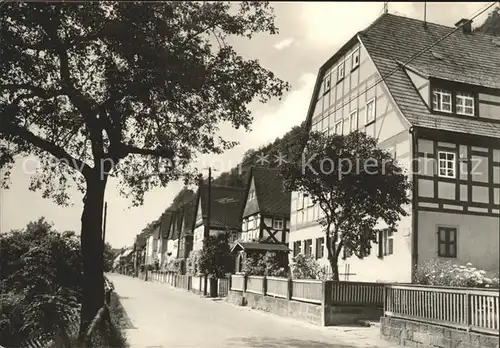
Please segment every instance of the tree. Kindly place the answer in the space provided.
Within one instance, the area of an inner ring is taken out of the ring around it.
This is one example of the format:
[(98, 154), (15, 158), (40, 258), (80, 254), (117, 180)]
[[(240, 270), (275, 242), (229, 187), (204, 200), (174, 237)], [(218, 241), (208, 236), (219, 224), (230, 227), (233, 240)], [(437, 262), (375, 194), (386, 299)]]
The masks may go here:
[(113, 250), (112, 246), (108, 243), (106, 243), (104, 247), (104, 253), (103, 258), (104, 266), (103, 268), (104, 272), (110, 272), (113, 268), (113, 263), (117, 255)]
[(58, 334), (69, 335), (70, 327), (77, 317), (75, 310), (81, 297), (82, 287), (82, 271), (80, 245), (78, 238), (73, 232), (58, 233), (43, 217), (38, 220), (28, 224), (26, 229), (0, 234), (0, 274), (2, 303), (11, 308), (0, 308), (0, 345), (11, 346), (25, 346), (27, 339)]
[(227, 273), (231, 272), (232, 266), (232, 257), (229, 245), (229, 233), (225, 232), (222, 232), (214, 236), (209, 236), (203, 240), (203, 247), (199, 255), (199, 270), (201, 274), (212, 276), (216, 278), (224, 278)]
[(476, 31), (479, 31), (484, 33), (493, 35), (500, 36), (500, 6), (497, 6), (489, 13), (487, 18), (484, 23), (480, 26), (476, 28)]
[(401, 216), (407, 216), (403, 206), (410, 203), (408, 195), (411, 185), (395, 159), (386, 151), (378, 148), (376, 139), (372, 138), (361, 132), (354, 132), (347, 135), (326, 135), (314, 131), (310, 135), (299, 160), (296, 155), (295, 159), (281, 166), (281, 171), (288, 189), (305, 193), (314, 203), (319, 205), (323, 216), (319, 219), (325, 233), (325, 243), (334, 280), (339, 280), (338, 261), (340, 253), (344, 250), (344, 255), (353, 254), (360, 258), (369, 254), (372, 242), (376, 243), (379, 229), (375, 227), (380, 220), (386, 223), (387, 227), (394, 230)]
[(170, 1), (152, 4), (141, 2), (99, 2), (60, 4), (5, 3), (1, 9), (2, 44), (0, 49), (0, 138), (4, 143), (0, 148), (0, 163), (9, 169), (15, 155), (34, 155), (40, 159), (38, 175), (32, 179), (31, 190), (43, 189), (43, 196), (54, 199), (58, 204), (69, 204), (67, 188), (73, 184), (84, 194), (81, 231), (84, 277), (81, 330), (84, 331), (104, 301), (103, 286), (102, 215), (105, 188), (110, 176), (119, 178), (121, 192), (136, 204), (141, 204), (146, 190), (179, 178), (193, 179), (194, 173), (186, 169), (197, 153), (219, 153), (237, 144), (217, 136), (218, 124), (225, 121), (235, 127), (248, 129), (252, 121), (249, 103), (257, 97), (262, 103), (281, 95), (290, 86), (259, 65), (258, 60), (247, 60), (238, 55), (226, 39), (232, 35), (251, 39), (257, 33), (276, 34), (273, 10), (267, 2), (243, 2), (238, 5), (227, 2), (184, 2)]

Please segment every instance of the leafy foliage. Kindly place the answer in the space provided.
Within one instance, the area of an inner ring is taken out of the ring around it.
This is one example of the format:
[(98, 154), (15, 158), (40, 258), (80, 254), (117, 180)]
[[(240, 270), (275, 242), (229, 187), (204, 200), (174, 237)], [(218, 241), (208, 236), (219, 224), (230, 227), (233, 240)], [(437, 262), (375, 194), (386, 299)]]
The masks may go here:
[(324, 279), (323, 269), (316, 260), (312, 257), (303, 255), (304, 254), (299, 254), (294, 257), (291, 265), (292, 277), (295, 279)]
[(112, 246), (108, 243), (105, 243), (104, 250), (104, 272), (110, 272), (113, 268), (113, 264), (114, 260), (117, 256), (113, 250)]
[(18, 346), (26, 340), (43, 336), (52, 337), (56, 334), (68, 337), (72, 326), (78, 318), (77, 309), (81, 300), (82, 272), (80, 257), (80, 243), (73, 232), (58, 233), (43, 217), (37, 221), (29, 223), (25, 230), (15, 231), (0, 235), (0, 243), (1, 249), (0, 256), (2, 288), (3, 292), (0, 296), (12, 306), (3, 307), (0, 320), (1, 339), (0, 344), (7, 346)]
[(476, 30), (484, 33), (493, 35), (500, 36), (500, 6), (497, 6), (489, 13), (487, 18), (483, 24), (476, 29)]
[(186, 261), (186, 272), (187, 274), (192, 276), (196, 276), (200, 275), (200, 255), (201, 251), (199, 250), (194, 250), (190, 252), (189, 256)]
[(288, 273), (287, 260), (287, 255), (284, 255), (269, 251), (265, 253), (256, 253), (250, 256), (246, 257), (243, 263), (243, 273), (247, 275), (266, 276), (283, 277), (287, 277)]
[(481, 288), (490, 287), (499, 288), (499, 280), (497, 274), (488, 274), (486, 271), (475, 268), (470, 262), (465, 265), (459, 265), (455, 264), (450, 261), (436, 260), (432, 260), (416, 267), (414, 274), (413, 282), (418, 284), (439, 286), (462, 287), (476, 287)]
[(406, 176), (390, 153), (377, 147), (377, 140), (359, 132), (354, 132), (347, 135), (333, 135), (327, 136), (318, 132), (312, 132), (301, 155), (296, 154), (296, 160), (283, 164), (280, 171), (284, 178), (287, 189), (307, 193), (312, 202), (319, 205), (322, 212), (320, 220), (326, 235), (326, 245), (334, 279), (338, 281), (338, 257), (343, 249), (345, 254), (353, 254), (360, 258), (369, 255), (372, 243), (377, 243), (377, 222), (382, 221), (390, 228), (394, 230), (401, 216), (407, 216), (404, 205), (411, 203), (408, 194), (411, 188)]
[(201, 250), (199, 257), (199, 270), (201, 274), (212, 276), (216, 278), (224, 278), (226, 274), (231, 272), (233, 259), (231, 254), (228, 239), (229, 241), (229, 233), (221, 232), (216, 235), (205, 238), (203, 242), (203, 247)]
[[(69, 204), (68, 187), (74, 183), (85, 196), (81, 232), (84, 274), (84, 300), (82, 308), (82, 331), (89, 323), (101, 304), (103, 260), (98, 246), (102, 223), (101, 213), (108, 176), (116, 176), (120, 183), (120, 193), (132, 199), (133, 204), (142, 204), (145, 192), (153, 187), (167, 185), (170, 181), (184, 177), (186, 181), (199, 178), (189, 165), (198, 154), (219, 153), (234, 146), (236, 142), (217, 136), (219, 124), (226, 123), (236, 128), (249, 128), (253, 119), (248, 105), (257, 97), (262, 103), (281, 95), (290, 86), (254, 60), (245, 60), (226, 40), (233, 35), (250, 39), (257, 33), (275, 34), (274, 13), (268, 2), (182, 2), (174, 1), (155, 3), (114, 1), (64, 4), (29, 4), (21, 2), (3, 4), (0, 19), (2, 34), (0, 73), (0, 163), (9, 170), (14, 155), (34, 155), (40, 159), (38, 174), (32, 177), (31, 190), (43, 190), (43, 196), (63, 205)], [(2, 177), (1, 183), (8, 183), (8, 177)]]

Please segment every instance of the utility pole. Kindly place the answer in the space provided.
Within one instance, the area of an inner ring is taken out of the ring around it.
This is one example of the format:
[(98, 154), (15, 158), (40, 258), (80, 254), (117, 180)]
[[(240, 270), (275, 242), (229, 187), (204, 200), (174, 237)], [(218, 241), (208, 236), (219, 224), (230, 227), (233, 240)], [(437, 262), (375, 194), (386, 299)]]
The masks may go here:
[(426, 9), (427, 5), (426, 7), (426, 2), (424, 2), (424, 27), (427, 27), (426, 16)]
[(104, 255), (105, 245), (106, 225), (107, 215), (107, 202), (105, 202), (104, 207), (103, 228), (102, 226), (102, 251)]
[(205, 238), (207, 238), (210, 234), (211, 214), (211, 188), (212, 174), (212, 170), (210, 166), (208, 169), (208, 192), (207, 197), (208, 195), (207, 212), (207, 226), (208, 226), (205, 230)]

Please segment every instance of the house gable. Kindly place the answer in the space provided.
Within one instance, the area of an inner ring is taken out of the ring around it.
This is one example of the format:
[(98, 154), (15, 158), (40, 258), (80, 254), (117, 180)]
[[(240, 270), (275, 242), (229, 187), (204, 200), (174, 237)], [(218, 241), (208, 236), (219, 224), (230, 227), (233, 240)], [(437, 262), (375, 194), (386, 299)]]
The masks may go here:
[(243, 217), (247, 217), (256, 213), (260, 211), (259, 206), (255, 184), (255, 180), (253, 175), (251, 175), (250, 178), (250, 182), (248, 187), (248, 191), (246, 195), (246, 200), (245, 207), (243, 213)]

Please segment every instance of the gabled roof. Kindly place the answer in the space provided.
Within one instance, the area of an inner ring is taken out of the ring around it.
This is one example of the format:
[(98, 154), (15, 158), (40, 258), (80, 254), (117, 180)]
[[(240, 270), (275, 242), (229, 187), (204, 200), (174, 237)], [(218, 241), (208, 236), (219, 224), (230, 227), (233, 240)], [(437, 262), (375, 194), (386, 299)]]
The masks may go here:
[[(245, 188), (213, 185), (211, 187), (210, 221), (211, 219), (210, 228), (223, 228), (226, 226), (231, 229), (241, 229), (241, 215), (246, 193)], [(207, 219), (208, 197), (208, 185), (202, 185), (198, 192), (198, 205), (201, 200), (203, 220), (205, 224)], [(227, 198), (231, 202), (224, 203)]]
[(184, 204), (183, 209), (183, 224), (181, 232), (181, 237), (188, 236), (193, 234), (193, 225), (196, 215), (195, 217), (196, 212), (195, 209), (196, 205), (196, 201), (197, 200), (193, 199), (189, 202)]
[(172, 219), (173, 212), (171, 211), (167, 211), (162, 215), (161, 220), (161, 234), (163, 238), (169, 238), (170, 226)]
[(236, 242), (231, 249), (231, 253), (232, 252), (240, 250), (249, 250), (270, 251), (283, 251), (287, 252), (291, 251), (285, 244), (271, 243), (248, 243)]
[(500, 47), (493, 42), (494, 37), (477, 32), (465, 34), (460, 28), (449, 35), (455, 28), (429, 23), (425, 27), (423, 21), (389, 14), (384, 14), (358, 36), (382, 76), (386, 76), (395, 71), (385, 82), (392, 96), (405, 117), (414, 126), (500, 138), (500, 123), (471, 119), (464, 120), (453, 116), (433, 115), (423, 101), (400, 63), (406, 63), (412, 58), (446, 35), (449, 36), (410, 62), (407, 66), (430, 77), (490, 88), (500, 89)]
[[(307, 126), (310, 128), (314, 106), (325, 70), (343, 53), (359, 41), (364, 46), (379, 72), (398, 107), (411, 126), (484, 136), (494, 138), (500, 138), (500, 123), (486, 119), (465, 119), (449, 115), (433, 115), (421, 97), (405, 71), (405, 64), (408, 69), (417, 72), (425, 77), (445, 80), (474, 85), (487, 90), (500, 89), (500, 60), (492, 57), (500, 57), (500, 47), (495, 42), (494, 36), (478, 32), (464, 33), (462, 29), (458, 29), (427, 22), (425, 26), (423, 21), (391, 14), (383, 14), (366, 29), (360, 32), (350, 40), (320, 68), (307, 118)], [(434, 43), (446, 36), (443, 40), (436, 44)], [(436, 45), (426, 51), (432, 44)]]
[(249, 216), (259, 212), (260, 214), (271, 215), (280, 217), (289, 218), (291, 205), (291, 193), (284, 190), (283, 180), (280, 176), (278, 170), (274, 168), (253, 167), (250, 172), (246, 197), (248, 196), (248, 191), (253, 180), (255, 187), (255, 191), (256, 199), (258, 204), (254, 205), (247, 205), (244, 210), (243, 217)]

